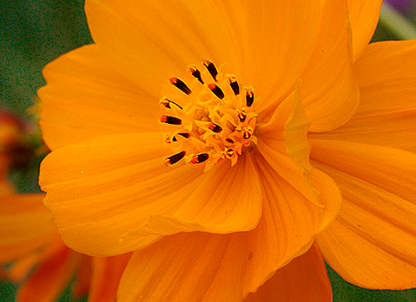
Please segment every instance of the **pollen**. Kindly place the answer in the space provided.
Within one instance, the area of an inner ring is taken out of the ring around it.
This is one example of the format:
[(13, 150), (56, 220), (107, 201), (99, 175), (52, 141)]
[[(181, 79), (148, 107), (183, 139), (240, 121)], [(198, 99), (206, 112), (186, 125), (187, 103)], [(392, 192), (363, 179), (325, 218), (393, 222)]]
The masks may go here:
[(204, 167), (205, 172), (223, 161), (230, 161), (231, 167), (235, 165), (242, 154), (250, 151), (255, 147), (257, 140), (255, 133), (257, 114), (255, 110), (255, 98), (253, 86), (242, 86), (237, 77), (231, 74), (223, 74), (222, 68), (217, 68), (213, 61), (206, 59), (198, 65), (189, 65), (182, 78), (175, 77), (169, 78), (171, 92), (166, 94), (159, 102), (162, 112), (159, 121), (167, 125), (169, 133), (165, 136), (165, 143), (169, 145), (169, 156), (164, 158), (165, 164), (169, 166), (177, 165), (181, 162), (187, 164)]

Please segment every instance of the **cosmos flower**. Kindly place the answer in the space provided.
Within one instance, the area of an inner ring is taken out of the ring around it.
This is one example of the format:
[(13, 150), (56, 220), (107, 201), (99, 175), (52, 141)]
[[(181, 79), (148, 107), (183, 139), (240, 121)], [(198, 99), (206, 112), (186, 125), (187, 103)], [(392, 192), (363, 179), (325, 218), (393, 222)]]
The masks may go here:
[[(350, 282), (373, 288), (369, 280), (380, 272), (375, 267), (357, 277), (350, 272), (358, 269), (353, 263), (363, 251), (359, 241), (336, 226), (343, 222), (360, 225), (356, 219), (383, 215), (394, 206), (384, 194), (387, 206), (376, 211), (366, 207), (369, 198), (358, 194), (364, 188), (345, 184), (339, 173), (363, 177), (380, 190), (390, 183), (381, 172), (392, 171), (395, 165), (408, 172), (399, 162), (388, 161), (384, 169), (379, 167), (383, 152), (368, 158), (347, 156), (356, 147), (349, 139), (337, 140), (337, 129), (347, 129), (359, 118), (357, 133), (365, 133), (372, 124), (370, 115), (361, 122), (359, 113), (369, 100), (376, 106), (372, 95), (360, 103), (359, 87), (371, 86), (376, 75), (367, 75), (368, 44), (377, 22), (380, 1), (347, 1), (321, 1), (202, 1), (126, 1), (86, 0), (86, 11), (89, 25), (95, 43), (68, 53), (46, 67), (43, 73), (48, 84), (38, 92), (43, 104), (41, 124), (46, 142), (53, 152), (42, 163), (40, 183), (47, 195), (45, 203), (55, 216), (55, 221), (65, 243), (79, 252), (97, 256), (109, 256), (133, 252), (120, 283), (117, 301), (265, 301), (269, 299), (330, 301), (332, 297), (320, 249), (331, 265)], [(408, 261), (409, 274), (391, 281), (381, 280), (376, 288), (415, 286), (405, 280), (412, 272)], [(376, 220), (369, 220), (357, 237), (369, 240), (368, 248), (385, 247), (366, 237)], [(408, 190), (402, 198), (411, 205), (413, 196), (410, 176), (403, 176), (400, 182)], [(365, 208), (361, 216), (345, 215), (353, 199), (348, 193), (362, 201), (353, 205)], [(369, 155), (376, 145), (364, 139), (358, 150)], [(342, 253), (344, 241), (331, 240), (330, 236), (345, 237), (345, 246), (356, 246), (353, 254)], [(398, 208), (394, 216), (397, 222), (405, 212)], [(404, 138), (397, 131), (391, 134), (400, 143)], [(391, 230), (410, 228), (392, 223)], [(395, 248), (385, 251), (401, 259)], [(344, 207), (338, 219), (330, 225), (337, 216), (342, 202)], [(362, 169), (364, 175), (356, 175), (354, 167)], [(375, 262), (363, 257), (369, 267)], [(394, 243), (400, 241), (394, 232)]]
[(68, 286), (71, 280), (76, 276), (75, 281), (72, 287), (72, 292), (75, 297), (81, 297), (88, 294), (90, 302), (114, 301), (117, 288), (121, 274), (127, 262), (129, 255), (124, 255), (113, 257), (90, 257), (70, 250), (62, 241), (53, 222), (52, 216), (42, 203), (45, 194), (29, 194), (25, 195), (7, 194), (0, 197), (0, 263), (7, 264), (6, 275), (10, 280), (20, 284), (16, 298), (16, 302), (30, 302), (36, 297), (38, 301), (55, 301)]
[(6, 194), (14, 192), (13, 184), (9, 181), (8, 176), (9, 171), (14, 168), (21, 168), (27, 166), (27, 157), (32, 153), (25, 139), (25, 135), (27, 132), (27, 125), (10, 112), (0, 108), (0, 196)]

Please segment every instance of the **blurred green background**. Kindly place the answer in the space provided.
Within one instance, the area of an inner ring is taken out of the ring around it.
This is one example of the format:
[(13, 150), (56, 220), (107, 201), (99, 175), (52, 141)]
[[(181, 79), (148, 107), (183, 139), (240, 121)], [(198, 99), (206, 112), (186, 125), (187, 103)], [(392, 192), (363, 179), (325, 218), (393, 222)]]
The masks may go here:
[[(92, 42), (88, 29), (83, 9), (84, 0), (3, 0), (0, 5), (0, 107), (7, 108), (23, 118), (27, 118), (25, 110), (32, 105), (35, 98), (37, 89), (45, 83), (40, 72), (44, 65), (70, 50)], [(416, 302), (416, 290), (396, 291), (378, 291), (361, 289), (342, 280), (335, 272), (328, 268), (334, 292), (334, 301), (340, 302), (359, 301), (390, 302), (401, 301)], [(20, 191), (32, 191), (37, 189), (36, 180), (36, 171), (38, 162), (34, 162), (29, 171), (25, 171), (18, 175), (14, 179)], [(396, 7), (415, 25), (416, 15), (414, 1), (404, 0), (391, 1), (400, 5)], [(0, 301), (13, 301), (17, 286), (0, 279)], [(397, 39), (396, 35), (387, 27), (380, 24), (373, 39), (373, 41)], [(63, 295), (59, 301), (73, 301), (69, 294), (69, 288)], [(32, 301), (37, 301), (35, 296)]]

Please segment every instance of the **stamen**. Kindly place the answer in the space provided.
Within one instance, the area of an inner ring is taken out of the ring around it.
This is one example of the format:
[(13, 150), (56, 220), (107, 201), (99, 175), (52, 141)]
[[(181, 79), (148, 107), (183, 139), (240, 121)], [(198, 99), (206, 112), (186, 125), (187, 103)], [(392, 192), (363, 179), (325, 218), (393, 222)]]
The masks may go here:
[(189, 95), (191, 92), (190, 88), (186, 85), (183, 81), (176, 77), (172, 77), (174, 78), (170, 78), (169, 80), (171, 83), (172, 84), (186, 94)]
[(194, 164), (205, 162), (207, 159), (208, 161), (209, 155), (206, 153), (198, 153), (200, 154), (193, 155), (193, 156), (189, 162), (189, 163)]
[(248, 126), (249, 127), (244, 127), (242, 133), (242, 135), (244, 139), (248, 139), (251, 138), (251, 137), (253, 133), (253, 128)]
[(243, 122), (245, 121), (247, 116), (247, 113), (244, 107), (243, 109), (239, 110), (238, 108), (236, 111), (237, 113), (236, 114), (240, 121)]
[[(189, 138), (190, 136), (190, 134), (188, 133), (176, 133), (179, 135), (185, 138)], [(177, 140), (176, 136), (174, 136), (171, 138), (173, 139), (171, 140), (176, 142)]]
[(247, 107), (251, 107), (254, 101), (254, 91), (252, 87), (247, 87), (246, 90), (246, 103)]
[(210, 83), (212, 84), (208, 84), (208, 87), (218, 98), (223, 99), (225, 97), (224, 93), (220, 87), (214, 83)]
[(188, 66), (185, 77), (173, 77), (169, 79), (170, 83), (182, 92), (173, 91), (173, 95), (168, 94), (159, 100), (160, 106), (164, 107), (160, 116), (160, 123), (169, 124), (172, 132), (165, 137), (165, 141), (174, 151), (167, 157), (163, 159), (166, 165), (170, 166), (175, 165), (180, 161), (187, 164), (197, 164), (204, 168), (204, 173), (223, 161), (229, 161), (232, 167), (236, 165), (241, 155), (254, 149), (257, 144), (255, 129), (258, 114), (254, 110), (254, 89), (250, 86), (245, 86), (232, 74), (227, 74), (217, 68), (211, 60), (207, 59), (198, 64)]
[(216, 133), (218, 133), (222, 131), (222, 127), (211, 122), (211, 123), (208, 127), (210, 130)]
[(182, 124), (182, 120), (176, 117), (163, 115), (160, 118), (160, 122), (169, 124), (174, 125), (180, 125)]
[(183, 109), (180, 105), (173, 101), (168, 99), (169, 98), (166, 97), (162, 98), (159, 102), (159, 104), (169, 109), (172, 109), (171, 104), (173, 104), (179, 108), (179, 109)]
[(222, 152), (224, 157), (228, 159), (231, 159), (234, 154), (234, 150), (229, 148), (224, 148), (226, 149)]
[(211, 60), (207, 59), (203, 61), (203, 64), (207, 69), (211, 75), (214, 80), (217, 81), (216, 77), (218, 74), (218, 72), (214, 64)]
[(176, 163), (181, 160), (185, 156), (186, 152), (184, 151), (182, 151), (178, 153), (164, 159), (165, 164), (169, 166), (170, 166)]
[(239, 85), (235, 76), (231, 75), (227, 75), (226, 77), (229, 82), (229, 84), (233, 91), (235, 95), (238, 95), (240, 92)]
[(199, 71), (195, 65), (192, 65), (188, 67), (188, 70), (192, 75), (193, 76), (202, 84), (204, 84), (204, 81), (202, 79), (200, 71)]

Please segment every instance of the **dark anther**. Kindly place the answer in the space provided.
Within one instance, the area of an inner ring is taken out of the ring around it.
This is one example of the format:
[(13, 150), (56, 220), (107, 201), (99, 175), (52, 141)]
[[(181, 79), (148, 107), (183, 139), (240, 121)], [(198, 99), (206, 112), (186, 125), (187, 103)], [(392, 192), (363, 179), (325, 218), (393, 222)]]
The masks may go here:
[(165, 123), (173, 125), (181, 125), (182, 121), (179, 118), (170, 116), (163, 115), (160, 117), (160, 121), (163, 123)]
[(204, 84), (204, 80), (203, 82), (200, 71), (196, 68), (198, 67), (192, 65), (191, 67), (190, 65), (188, 69), (189, 71), (192, 75), (193, 76), (202, 84)]
[(206, 153), (200, 153), (196, 155), (193, 155), (193, 156), (189, 162), (189, 163), (194, 164), (205, 162), (209, 157), (210, 156)]
[[(185, 138), (189, 138), (190, 136), (190, 134), (188, 133), (177, 133), (177, 135), (179, 135)], [(176, 136), (173, 136), (172, 141), (175, 141), (176, 143), (177, 139)]]
[(246, 95), (246, 105), (249, 107), (251, 107), (254, 101), (254, 92), (251, 90), (247, 90)]
[(176, 106), (181, 109), (183, 108), (180, 105), (173, 101), (168, 99), (169, 98), (165, 97), (163, 98), (158, 102), (161, 104), (161, 105), (169, 109), (172, 109), (171, 104), (175, 105)]
[(238, 95), (240, 92), (239, 85), (236, 78), (234, 76), (230, 75), (228, 75), (227, 78), (229, 82), (229, 84), (233, 91), (235, 95)]
[(197, 159), (198, 163), (201, 163), (206, 161), (209, 157), (210, 156), (206, 153), (199, 153), (201, 154), (197, 154)]
[(234, 141), (232, 139), (228, 138), (226, 138), (226, 141), (229, 143), (234, 144)]
[(222, 131), (222, 127), (213, 123), (212, 123), (207, 127), (211, 130), (216, 133), (218, 133)]
[(182, 151), (169, 157), (165, 158), (165, 163), (168, 165), (172, 165), (176, 163), (182, 159), (183, 159), (186, 153), (185, 151)]
[(214, 83), (210, 84), (209, 83), (208, 87), (218, 98), (223, 99), (225, 97), (224, 93), (221, 88)]
[(214, 64), (211, 60), (207, 59), (208, 60), (204, 60), (203, 64), (207, 69), (211, 75), (214, 80), (217, 81), (216, 77), (218, 74), (218, 72)]
[(181, 80), (175, 77), (169, 79), (171, 83), (172, 84), (186, 94), (189, 95), (191, 92), (190, 88)]

